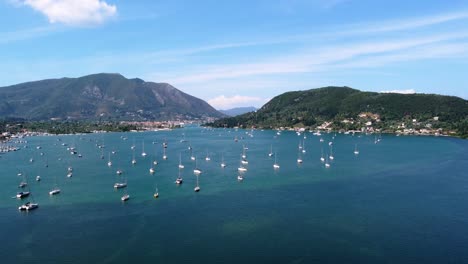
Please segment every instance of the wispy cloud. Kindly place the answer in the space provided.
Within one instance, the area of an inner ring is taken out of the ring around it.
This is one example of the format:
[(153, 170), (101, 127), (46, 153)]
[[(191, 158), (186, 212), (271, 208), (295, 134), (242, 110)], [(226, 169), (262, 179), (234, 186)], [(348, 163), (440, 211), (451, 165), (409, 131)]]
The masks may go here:
[(380, 93), (390, 93), (407, 94), (412, 94), (416, 93), (416, 90), (412, 89), (407, 89), (405, 90), (394, 90), (384, 91), (380, 91)]
[(112, 17), (117, 14), (117, 8), (115, 5), (109, 4), (105, 1), (99, 0), (22, 0), (21, 2), (26, 6), (28, 6), (45, 15), (49, 19), (50, 23), (60, 23), (68, 25), (88, 25), (99, 24)]
[(222, 95), (208, 100), (208, 103), (217, 109), (228, 109), (236, 107), (240, 107), (253, 106), (258, 107), (266, 103), (269, 99), (265, 98), (258, 97), (246, 96), (237, 95), (229, 97)]

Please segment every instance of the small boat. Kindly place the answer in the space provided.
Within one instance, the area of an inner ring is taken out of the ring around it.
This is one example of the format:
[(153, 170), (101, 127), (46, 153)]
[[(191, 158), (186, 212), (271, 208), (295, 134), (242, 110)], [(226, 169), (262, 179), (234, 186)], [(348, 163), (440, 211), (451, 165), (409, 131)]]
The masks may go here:
[(121, 201), (128, 201), (130, 199), (130, 195), (128, 194), (126, 194), (121, 197)]
[(166, 148), (163, 148), (163, 157), (161, 157), (165, 160), (167, 160), (168, 156), (167, 158), (166, 151), (165, 152)]
[(116, 172), (117, 175), (120, 175), (124, 172), (122, 170), (118, 169)]
[(49, 195), (55, 195), (60, 193), (62, 191), (60, 189), (56, 188), (55, 188), (49, 192)]
[(359, 152), (357, 148), (357, 144), (355, 144), (355, 147), (354, 154), (357, 155), (359, 154)]
[(272, 157), (273, 155), (272, 148), (272, 144), (270, 147), (270, 152), (268, 154), (269, 157)]
[(183, 183), (183, 179), (179, 176), (175, 181), (175, 184), (180, 185)]
[(238, 182), (239, 181), (243, 181), (243, 179), (244, 179), (242, 175), (239, 174), (237, 177)]
[(184, 166), (181, 161), (181, 154), (180, 152), (179, 161), (179, 166), (178, 164), (179, 169), (183, 169), (184, 167)]
[(107, 166), (111, 167), (112, 166), (112, 162), (110, 156), (110, 152), (108, 155), (108, 158), (109, 156)]
[(71, 173), (70, 171), (67, 175), (68, 178), (71, 178), (73, 175), (72, 171)]
[(200, 187), (198, 186), (197, 185), (194, 189), (195, 192), (199, 192), (200, 191)]
[(150, 174), (153, 174), (155, 171), (153, 167), (152, 166), (149, 170)]
[(224, 161), (224, 156), (222, 153), (222, 161), (220, 165), (223, 169), (224, 168), (227, 166), (225, 162)]
[(273, 165), (274, 170), (275, 169), (279, 169), (280, 167), (281, 166), (277, 163), (276, 158), (277, 155), (275, 155), (275, 163)]
[(27, 211), (33, 210), (39, 207), (37, 203), (34, 203), (28, 202), (20, 206), (19, 207), (18, 209), (22, 211), (24, 210)]
[(153, 195), (154, 198), (158, 198), (159, 196), (158, 188), (156, 187), (155, 193)]
[(41, 179), (42, 178), (38, 175), (37, 177), (36, 175), (36, 181), (40, 181)]
[(30, 194), (30, 192), (26, 191), (22, 191), (24, 192), (19, 192), (17, 193), (16, 198), (17, 198), (21, 199), (29, 196)]
[(144, 149), (145, 145), (143, 140), (142, 145), (142, 151), (141, 155), (142, 157), (146, 157), (147, 155), (146, 151), (145, 153), (145, 147)]
[(27, 186), (27, 183), (25, 182), (21, 182), (18, 187), (19, 188), (23, 188)]
[(244, 159), (243, 160), (242, 158), (241, 163), (245, 165), (248, 164), (248, 161)]
[(201, 174), (202, 172), (200, 169), (196, 168), (193, 170), (194, 174)]
[(115, 189), (119, 189), (127, 187), (127, 183), (115, 183), (114, 186)]

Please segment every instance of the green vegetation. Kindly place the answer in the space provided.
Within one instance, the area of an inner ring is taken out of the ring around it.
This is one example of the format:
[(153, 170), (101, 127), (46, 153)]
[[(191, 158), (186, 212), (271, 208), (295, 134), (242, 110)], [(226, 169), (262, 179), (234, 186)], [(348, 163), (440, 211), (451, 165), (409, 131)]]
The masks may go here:
[[(257, 111), (244, 114), (239, 116), (221, 119), (209, 124), (216, 127), (235, 127), (233, 126), (268, 128), (291, 127), (303, 127), (313, 129), (318, 127), (337, 130), (341, 129), (348, 130), (359, 130), (363, 128), (391, 132), (408, 129), (414, 129), (432, 131), (441, 131), (464, 137), (468, 137), (468, 101), (457, 97), (425, 94), (387, 94), (371, 92), (362, 92), (358, 90), (346, 87), (327, 87), (303, 91), (288, 92), (274, 98)], [(326, 127), (324, 122), (330, 122)]]
[(224, 116), (204, 101), (184, 93), (166, 83), (160, 83), (146, 82), (140, 79), (128, 79), (118, 74), (96, 74), (77, 78), (68, 78), (44, 80), (19, 84), (6, 87), (0, 87), (0, 118), (19, 118), (37, 121), (52, 120), (103, 120), (108, 121), (125, 120), (129, 121), (164, 120), (177, 120), (204, 119), (210, 117), (220, 117)]
[(6, 131), (14, 134), (25, 131), (42, 132), (44, 133), (59, 134), (90, 133), (94, 131), (121, 132), (126, 132), (137, 129), (136, 125), (127, 124), (123, 124), (119, 122), (99, 122), (77, 121), (55, 122), (57, 121), (17, 121), (13, 123), (10, 119), (7, 121), (0, 121), (0, 131)]

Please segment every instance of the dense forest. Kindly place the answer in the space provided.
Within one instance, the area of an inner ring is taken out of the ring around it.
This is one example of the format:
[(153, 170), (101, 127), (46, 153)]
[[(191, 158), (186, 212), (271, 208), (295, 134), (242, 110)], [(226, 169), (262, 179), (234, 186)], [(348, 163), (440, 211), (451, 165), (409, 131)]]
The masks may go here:
[(428, 94), (401, 94), (364, 92), (347, 87), (325, 87), (311, 90), (287, 92), (274, 98), (257, 111), (234, 117), (220, 119), (208, 125), (219, 127), (231, 127), (238, 126), (248, 128), (252, 127), (265, 128), (294, 127), (302, 127), (314, 129), (326, 122), (332, 123), (327, 127), (332, 129), (359, 130), (372, 123), (371, 127), (381, 131), (394, 132), (404, 124), (404, 128), (423, 128), (427, 130), (438, 129), (442, 131), (452, 131), (452, 134), (466, 137), (468, 133), (468, 101), (457, 97)]

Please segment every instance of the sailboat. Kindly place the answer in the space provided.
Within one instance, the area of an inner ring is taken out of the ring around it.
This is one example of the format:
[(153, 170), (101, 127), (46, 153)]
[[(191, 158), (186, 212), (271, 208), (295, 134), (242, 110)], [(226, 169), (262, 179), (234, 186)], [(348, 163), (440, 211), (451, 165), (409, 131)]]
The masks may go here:
[(330, 148), (330, 153), (329, 158), (330, 160), (334, 160), (333, 151), (333, 145), (330, 144), (329, 146)]
[(197, 159), (195, 159), (196, 164), (195, 165), (195, 169), (193, 171), (195, 175), (198, 175), (202, 173), (201, 168), (200, 170), (197, 166)]
[(224, 168), (227, 166), (225, 162), (224, 161), (224, 156), (222, 153), (222, 160), (220, 165), (223, 169)]
[(132, 165), (135, 165), (137, 163), (135, 157), (135, 151), (136, 150), (132, 149), (132, 162), (131, 160)]
[(325, 168), (329, 168), (330, 166), (328, 156), (327, 155), (326, 159), (324, 166), (325, 164)]
[(270, 151), (268, 155), (270, 157), (274, 156), (273, 155), (272, 149), (272, 145), (270, 145)]
[(242, 159), (246, 159), (246, 149), (244, 145), (243, 148)]
[(57, 176), (55, 173), (55, 179), (54, 177), (55, 184), (54, 182), (54, 187), (50, 192), (49, 190), (49, 195), (55, 195), (60, 193), (61, 191), (58, 187), (58, 181)]
[(181, 154), (180, 152), (179, 159), (179, 163), (178, 167), (179, 169), (183, 169), (184, 167), (184, 166), (181, 161)]
[(117, 182), (115, 183), (114, 186), (115, 189), (119, 189), (127, 187), (127, 181), (126, 179), (124, 183), (123, 181)]
[(357, 155), (359, 154), (359, 152), (357, 148), (357, 144), (355, 144), (355, 147), (354, 154)]
[(26, 211), (32, 210), (38, 208), (38, 204), (36, 202), (35, 204), (32, 195), (30, 188), (29, 191), (24, 191), (17, 193), (16, 197), (20, 199), (22, 199), (26, 197), (31, 196), (31, 199), (33, 202), (28, 201), (17, 208), (21, 211), (25, 210)]
[(153, 165), (154, 165), (153, 162), (150, 162), (150, 169), (149, 170), (150, 174), (153, 174), (155, 171)]
[(144, 139), (142, 142), (142, 151), (141, 155), (142, 157), (146, 157), (147, 155), (146, 151), (145, 153), (145, 148)]
[(207, 154), (205, 158), (206, 161), (210, 161), (211, 159), (209, 156), (208, 151)]
[(303, 139), (302, 148), (302, 153), (306, 153), (305, 142)]
[(199, 192), (200, 191), (199, 182), (199, 176), (200, 175), (196, 174), (196, 187), (194, 189), (195, 192)]
[(178, 177), (175, 181), (175, 184), (180, 185), (183, 183), (183, 178), (181, 176), (181, 169), (179, 169), (179, 173)]
[(275, 163), (273, 165), (274, 170), (275, 169), (279, 169), (280, 167), (280, 166), (277, 162), (276, 158), (277, 156), (275, 152)]
[(242, 161), (243, 160), (241, 155), (240, 163), (240, 167), (239, 165), (238, 170), (239, 172), (243, 172), (247, 171), (247, 168), (244, 167)]
[(158, 198), (159, 197), (159, 193), (157, 185), (155, 188), (155, 191), (153, 195), (154, 198)]
[(301, 151), (299, 151), (298, 154), (297, 162), (298, 164), (302, 164), (303, 162), (301, 155)]
[(163, 148), (163, 159), (166, 160), (167, 160), (166, 149), (167, 148)]
[(321, 156), (320, 160), (321, 162), (325, 162), (324, 152), (323, 151), (323, 146), (321, 149)]
[(121, 197), (121, 201), (126, 202), (124, 201), (128, 201), (130, 199), (130, 195), (126, 193), (127, 194), (125, 194)]
[(109, 151), (108, 157), (108, 161), (107, 165), (110, 167), (112, 166), (112, 162), (110, 157), (110, 153)]

